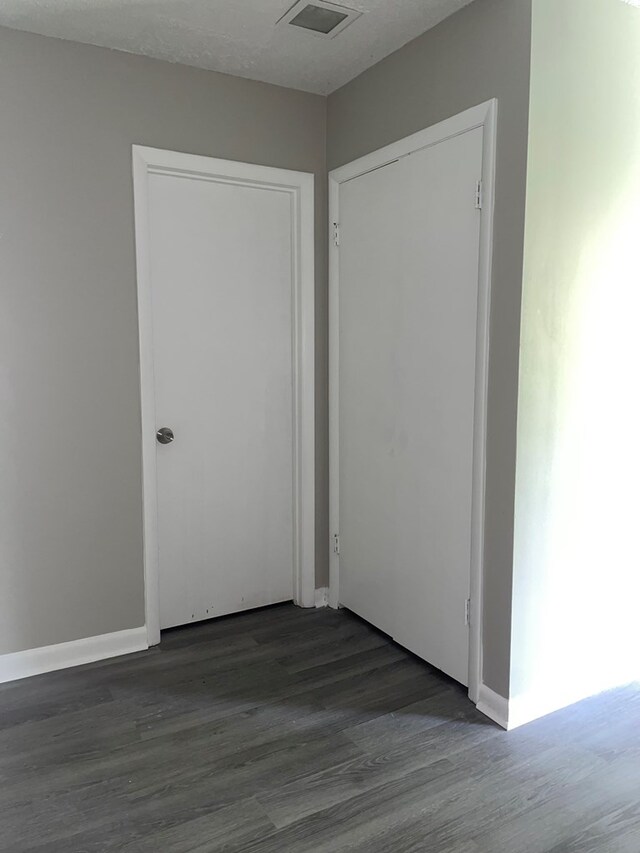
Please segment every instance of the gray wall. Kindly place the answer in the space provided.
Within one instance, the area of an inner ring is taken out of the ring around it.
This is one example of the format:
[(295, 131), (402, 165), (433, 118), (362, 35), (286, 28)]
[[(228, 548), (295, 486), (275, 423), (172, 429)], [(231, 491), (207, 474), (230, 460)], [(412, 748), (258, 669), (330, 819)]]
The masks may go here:
[(484, 682), (502, 696), (509, 696), (514, 488), (519, 334), (526, 177), (531, 25), (531, 0), (478, 0), (368, 70), (328, 98), (328, 165), (331, 169), (495, 96), (499, 99), (499, 123), (490, 363), (485, 544), (484, 613)]
[(318, 448), (318, 582), (326, 583), (328, 535), (327, 523), (325, 177), (325, 98), (93, 47), (2, 29), (0, 33), (0, 432), (0, 562), (0, 654), (138, 626), (144, 623), (139, 389), (131, 165), (131, 143), (315, 172), (317, 176)]

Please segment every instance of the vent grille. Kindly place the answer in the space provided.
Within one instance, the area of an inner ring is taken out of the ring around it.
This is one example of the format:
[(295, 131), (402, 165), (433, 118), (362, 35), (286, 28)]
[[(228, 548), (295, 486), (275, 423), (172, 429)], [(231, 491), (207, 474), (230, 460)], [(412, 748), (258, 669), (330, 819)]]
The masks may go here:
[(342, 13), (335, 10), (309, 4), (302, 9), (289, 23), (292, 25), (326, 35), (327, 35), (348, 17), (347, 13)]
[(286, 24), (288, 29), (293, 27), (300, 33), (322, 38), (333, 38), (341, 32), (356, 19), (361, 16), (362, 12), (324, 0), (298, 0), (280, 20), (278, 24)]

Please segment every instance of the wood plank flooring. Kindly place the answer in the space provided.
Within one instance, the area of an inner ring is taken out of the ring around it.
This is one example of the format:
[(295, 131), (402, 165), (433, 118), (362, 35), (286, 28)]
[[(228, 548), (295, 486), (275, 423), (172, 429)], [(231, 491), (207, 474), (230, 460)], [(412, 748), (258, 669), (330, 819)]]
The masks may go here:
[(506, 734), (475, 710), (462, 688), (407, 653), (347, 611), (304, 611), (286, 605), (167, 632), (160, 646), (151, 651), (0, 686), (0, 850), (78, 853), (113, 851), (132, 853), (335, 853), (346, 850), (379, 853), (640, 853), (640, 687), (617, 690)]

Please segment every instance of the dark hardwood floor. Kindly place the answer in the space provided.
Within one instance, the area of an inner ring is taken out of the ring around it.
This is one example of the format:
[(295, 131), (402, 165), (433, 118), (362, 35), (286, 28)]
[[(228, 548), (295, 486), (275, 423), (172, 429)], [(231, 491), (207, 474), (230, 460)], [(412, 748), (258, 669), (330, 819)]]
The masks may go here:
[(640, 688), (623, 688), (506, 734), (476, 711), (460, 688), (345, 611), (303, 611), (287, 605), (165, 633), (161, 646), (148, 652), (0, 686), (0, 851), (194, 853), (285, 853), (354, 851), (408, 853), (640, 853)]

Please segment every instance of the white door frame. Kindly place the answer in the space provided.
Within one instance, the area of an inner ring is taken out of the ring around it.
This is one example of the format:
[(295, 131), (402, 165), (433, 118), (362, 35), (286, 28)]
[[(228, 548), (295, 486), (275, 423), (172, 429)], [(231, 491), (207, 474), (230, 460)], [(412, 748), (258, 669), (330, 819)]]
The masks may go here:
[(339, 532), (339, 257), (340, 187), (342, 183), (393, 162), (407, 155), (479, 127), (484, 129), (483, 143), (482, 208), (481, 212), (475, 398), (470, 586), (471, 608), (469, 658), (469, 697), (477, 704), (482, 670), (482, 601), (485, 499), (486, 429), (491, 287), (497, 119), (497, 100), (493, 99), (336, 169), (329, 173), (329, 215), (330, 235), (329, 258), (329, 418), (330, 440), (330, 579), (329, 606), (339, 607), (339, 585), (340, 559), (335, 537)]
[(314, 251), (314, 178), (312, 174), (133, 145), (133, 169), (140, 367), (142, 434), (145, 611), (149, 646), (160, 642), (156, 448), (155, 432), (157, 427), (155, 399), (148, 206), (148, 176), (162, 174), (242, 186), (259, 187), (290, 195), (292, 215), (292, 342), (294, 446), (293, 450), (294, 542), (293, 601), (301, 607), (313, 607), (315, 603), (315, 480)]

